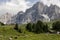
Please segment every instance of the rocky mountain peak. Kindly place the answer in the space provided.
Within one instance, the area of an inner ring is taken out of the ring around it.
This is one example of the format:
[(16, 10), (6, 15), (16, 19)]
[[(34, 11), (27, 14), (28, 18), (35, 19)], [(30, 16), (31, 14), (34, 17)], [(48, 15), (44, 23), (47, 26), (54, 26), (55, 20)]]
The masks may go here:
[[(57, 20), (57, 19), (60, 19), (60, 8), (57, 6), (56, 5), (51, 5), (48, 7), (47, 5), (45, 5), (42, 2), (38, 2), (32, 6), (32, 7), (26, 10), (26, 12), (21, 11), (17, 13), (18, 14), (12, 17), (11, 20), (9, 19), (11, 16), (9, 15), (10, 17), (8, 19), (10, 20), (7, 23), (18, 23), (18, 24), (25, 24), (30, 22), (35, 22), (37, 21), (40, 20), (45, 22), (48, 22), (52, 20)], [(8, 15), (8, 14), (7, 15)]]

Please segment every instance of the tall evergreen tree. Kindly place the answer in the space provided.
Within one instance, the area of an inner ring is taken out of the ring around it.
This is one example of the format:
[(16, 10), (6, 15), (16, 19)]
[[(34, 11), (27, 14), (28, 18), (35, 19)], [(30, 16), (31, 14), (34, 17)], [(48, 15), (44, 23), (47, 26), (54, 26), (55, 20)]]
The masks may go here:
[(45, 33), (48, 32), (49, 32), (48, 25), (46, 25), (48, 24), (44, 25), (43, 30)]
[(56, 31), (60, 31), (60, 21), (57, 21), (53, 23), (52, 28), (52, 29)]
[(37, 24), (33, 23), (32, 30), (32, 32), (35, 32), (36, 30), (36, 25)]
[(42, 33), (43, 31), (43, 25), (44, 25), (42, 21), (38, 21), (36, 25), (36, 31), (34, 32), (38, 33)]
[(17, 30), (18, 30), (18, 24), (15, 24), (15, 25), (14, 29)]
[(32, 24), (30, 23), (28, 23), (26, 27), (27, 30), (31, 32), (32, 30)]

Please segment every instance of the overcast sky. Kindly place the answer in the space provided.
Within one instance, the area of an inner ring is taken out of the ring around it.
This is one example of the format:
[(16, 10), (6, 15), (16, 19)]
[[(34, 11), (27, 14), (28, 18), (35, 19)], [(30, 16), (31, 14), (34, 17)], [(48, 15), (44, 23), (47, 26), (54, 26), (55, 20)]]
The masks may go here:
[(29, 8), (35, 3), (39, 0), (0, 0), (0, 14), (3, 14), (7, 12), (14, 14), (15, 14), (19, 11), (24, 11)]
[(49, 5), (54, 4), (52, 5), (56, 5), (60, 7), (60, 0), (39, 0), (41, 1), (45, 4), (49, 6)]
[(52, 4), (56, 5), (60, 7), (60, 0), (0, 0), (0, 14), (3, 14), (7, 12), (12, 13), (10, 14), (15, 14), (19, 11), (24, 11), (29, 8), (38, 1), (45, 3), (43, 4), (50, 6), (48, 5)]

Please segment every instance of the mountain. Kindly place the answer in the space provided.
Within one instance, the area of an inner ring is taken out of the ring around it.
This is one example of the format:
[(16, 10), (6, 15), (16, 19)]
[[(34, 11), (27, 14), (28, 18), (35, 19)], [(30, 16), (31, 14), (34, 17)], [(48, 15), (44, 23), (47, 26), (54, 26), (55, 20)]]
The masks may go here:
[[(0, 16), (0, 22), (4, 23), (4, 24), (10, 24), (11, 21), (11, 17), (14, 16), (11, 14), (10, 13), (7, 13), (1, 16)], [(8, 20), (10, 20), (8, 21)], [(8, 22), (9, 22), (9, 23)]]
[[(7, 21), (7, 23), (15, 23), (22, 24), (26, 24), (30, 22), (35, 22), (39, 20), (44, 21), (42, 22), (47, 22), (60, 19), (60, 7), (56, 6), (57, 5), (52, 5), (52, 4), (49, 6), (45, 5), (41, 2), (38, 2), (35, 4), (30, 8), (26, 10), (26, 12), (21, 11), (16, 14), (17, 15), (11, 16), (9, 14), (10, 18), (6, 18), (10, 20)], [(9, 19), (11, 18), (11, 20)]]
[(50, 5), (52, 6), (48, 7), (45, 13), (48, 14), (48, 15), (51, 21), (52, 20), (60, 19), (60, 7), (59, 7), (55, 5)]
[(16, 23), (20, 23), (21, 25), (21, 23), (25, 24), (31, 22), (35, 22), (39, 20), (46, 21), (50, 21), (49, 17), (45, 14), (44, 15), (43, 11), (46, 10), (47, 7), (49, 7), (40, 2), (37, 2), (36, 4), (31, 7), (32, 8), (27, 9), (25, 13), (22, 12), (22, 15), (21, 12), (17, 12), (19, 13), (15, 16), (17, 16), (16, 19)]
[(15, 19), (15, 23), (21, 24), (25, 24), (31, 22), (35, 22), (39, 20), (46, 22), (53, 21), (51, 20), (56, 20), (60, 18), (60, 7), (56, 6), (57, 5), (52, 5), (52, 4), (48, 7), (49, 6), (42, 4), (44, 3), (38, 2), (35, 4), (30, 8), (25, 11), (27, 12), (21, 12), (23, 11), (18, 12), (18, 14), (14, 16), (17, 16), (13, 18), (15, 18), (14, 21)]

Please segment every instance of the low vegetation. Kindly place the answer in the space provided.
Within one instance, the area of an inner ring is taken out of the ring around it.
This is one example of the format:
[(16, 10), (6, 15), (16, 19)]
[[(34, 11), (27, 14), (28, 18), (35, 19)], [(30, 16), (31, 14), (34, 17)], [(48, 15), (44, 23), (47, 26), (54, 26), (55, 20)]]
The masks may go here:
[[(17, 24), (13, 25), (6, 25), (2, 26), (1, 24), (0, 29), (0, 40), (60, 40), (60, 34), (57, 34), (58, 30), (60, 33), (60, 21), (57, 21), (50, 24), (51, 23), (44, 23), (40, 21), (36, 22), (38, 23), (29, 23), (26, 25), (27, 24), (21, 25)], [(54, 33), (52, 35), (51, 31), (51, 29)], [(53, 26), (52, 27), (52, 28), (49, 27)], [(56, 33), (55, 34), (55, 32), (56, 32)]]
[(2, 26), (6, 25), (4, 23), (0, 22), (0, 25)]
[[(37, 23), (29, 23), (27, 24), (26, 29), (31, 32), (34, 32), (34, 33), (56, 33), (59, 32), (60, 33), (60, 21), (56, 21), (56, 22), (52, 23), (52, 28), (51, 29), (49, 29), (49, 27), (48, 24), (44, 23), (42, 21), (39, 21)], [(49, 30), (52, 30), (52, 31)], [(53, 32), (52, 32), (53, 31)]]
[(43, 23), (44, 22), (38, 21), (37, 23), (33, 23), (32, 25), (32, 23), (28, 23), (26, 27), (27, 30), (31, 32), (38, 33), (45, 33), (43, 32), (47, 33), (49, 30), (48, 29), (48, 25)]
[(60, 33), (60, 21), (57, 21), (52, 24), (52, 29), (56, 31), (56, 32), (59, 31)]

